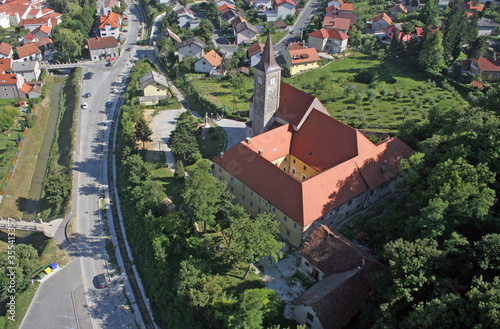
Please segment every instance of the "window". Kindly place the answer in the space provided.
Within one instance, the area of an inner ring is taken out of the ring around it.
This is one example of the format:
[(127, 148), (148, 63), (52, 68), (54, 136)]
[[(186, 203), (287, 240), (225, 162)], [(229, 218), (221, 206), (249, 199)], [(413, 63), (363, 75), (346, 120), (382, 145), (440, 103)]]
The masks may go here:
[(190, 55), (192, 52), (190, 49), (189, 51)]
[(276, 208), (274, 207), (272, 207), (272, 212), (275, 213), (276, 213)]
[(488, 76), (488, 78), (492, 78), (493, 74), (490, 73)]
[(285, 171), (287, 171), (287, 166), (284, 166), (283, 169)]
[(308, 267), (311, 265), (306, 261), (305, 260), (304, 264), (307, 268)]
[(297, 223), (294, 222), (293, 225), (293, 226), (296, 230), (297, 226)]
[(262, 77), (260, 76), (258, 76), (257, 80), (258, 84), (262, 85)]
[(232, 177), (230, 177), (230, 181), (233, 182), (234, 180), (234, 178)]
[(250, 207), (253, 207), (253, 203), (254, 202), (250, 201)]
[(219, 169), (219, 173), (223, 172), (222, 171), (220, 167)]
[(230, 187), (230, 191), (233, 192), (233, 187)]
[(286, 215), (285, 216), (284, 214), (283, 219), (286, 223), (288, 218)]
[(261, 209), (259, 208), (257, 208), (258, 213), (261, 213)]
[(304, 166), (303, 169), (306, 170), (306, 166)]
[(305, 180), (307, 178), (305, 174), (302, 174), (301, 176), (301, 180)]
[(291, 173), (294, 177), (296, 173), (295, 168), (293, 168), (291, 169)]
[(288, 230), (286, 230), (286, 235), (289, 236), (290, 236), (290, 233), (292, 233)]
[(242, 185), (242, 190), (245, 191), (245, 185)]
[(348, 207), (349, 206), (352, 204), (352, 200), (351, 199), (348, 203)]
[(371, 192), (370, 190), (370, 195), (373, 195), (374, 193), (373, 189)]
[(274, 85), (276, 83), (276, 79), (274, 77), (270, 79), (270, 85)]
[(242, 196), (242, 200), (245, 200), (245, 196), (243, 194)]
[(500, 75), (498, 73), (497, 75), (496, 73), (495, 78), (499, 78)]
[(250, 196), (253, 196), (254, 192), (253, 194), (253, 191), (250, 191)]
[(313, 321), (314, 320), (314, 316), (312, 314), (308, 313), (307, 314), (307, 318), (309, 321)]
[(262, 201), (261, 197), (259, 197), (258, 200), (259, 203), (263, 202)]
[(296, 162), (296, 160), (294, 158), (292, 162), (295, 164)]

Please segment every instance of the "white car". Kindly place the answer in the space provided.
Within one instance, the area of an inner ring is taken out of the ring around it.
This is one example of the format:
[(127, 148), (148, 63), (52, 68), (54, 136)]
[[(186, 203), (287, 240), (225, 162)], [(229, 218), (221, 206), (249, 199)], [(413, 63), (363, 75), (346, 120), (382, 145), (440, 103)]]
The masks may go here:
[(87, 102), (84, 102), (81, 106), (82, 109), (86, 109), (88, 106)]

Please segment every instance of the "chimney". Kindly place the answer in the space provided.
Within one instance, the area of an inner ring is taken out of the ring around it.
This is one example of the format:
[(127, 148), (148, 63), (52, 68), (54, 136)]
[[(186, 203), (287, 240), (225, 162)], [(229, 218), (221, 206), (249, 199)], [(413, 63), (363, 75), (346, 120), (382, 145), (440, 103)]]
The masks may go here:
[(219, 159), (222, 159), (224, 154), (224, 152), (220, 152), (220, 156)]
[(251, 145), (249, 144), (251, 144), (251, 139), (252, 138), (248, 137), (246, 139), (247, 144)]
[(263, 150), (261, 149), (258, 150), (258, 151), (261, 156), (263, 154)]

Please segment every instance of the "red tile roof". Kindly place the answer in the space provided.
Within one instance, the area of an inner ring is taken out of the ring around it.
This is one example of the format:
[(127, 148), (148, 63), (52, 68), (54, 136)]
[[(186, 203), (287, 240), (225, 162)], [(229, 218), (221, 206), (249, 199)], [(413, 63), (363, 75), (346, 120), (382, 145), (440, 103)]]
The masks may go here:
[(298, 48), (300, 49), (295, 49), (289, 50), (292, 65), (297, 64), (307, 63), (319, 61), (321, 59), (320, 58), (317, 52), (316, 48)]
[(39, 50), (35, 43), (31, 43), (24, 46), (18, 47), (16, 48), (18, 55), (20, 59), (36, 54)]
[(481, 57), (477, 59), (478, 64), (481, 71), (500, 71), (500, 59), (496, 59), (496, 60), (488, 58), (482, 57)]
[(119, 20), (121, 16), (118, 14), (113, 12), (109, 12), (108, 16), (103, 15), (100, 20), (100, 24), (99, 28), (102, 29), (104, 29), (107, 24), (111, 25), (113, 29), (114, 28), (118, 28), (119, 26)]
[(471, 85), (480, 89), (483, 89), (484, 88), (484, 84), (483, 84), (480, 82), (476, 80), (475, 80), (470, 83)]
[(400, 3), (397, 5), (393, 6), (390, 10), (391, 12), (396, 10), (399, 9), (405, 13), (409, 13), (408, 12), (407, 8), (402, 4)]
[(213, 49), (207, 53), (203, 56), (209, 63), (212, 67), (216, 67), (221, 64), (223, 60), (221, 56)]
[(224, 12), (231, 10), (236, 10), (233, 6), (226, 4), (223, 5), (219, 7), (218, 6), (218, 10), (222, 13), (226, 13)]
[(10, 58), (2, 58), (4, 59), (0, 59), (0, 71), (2, 74), (6, 71), (8, 71), (11, 69), (12, 65), (12, 59)]
[(309, 32), (309, 36), (315, 37), (321, 39), (334, 38), (332, 39), (343, 40), (347, 39), (350, 37), (348, 35), (340, 31), (336, 30), (333, 29), (329, 30), (323, 28), (310, 33)]
[(282, 5), (286, 3), (288, 3), (294, 6), (295, 8), (296, 4), (293, 0), (275, 0), (276, 5), (278, 6)]
[(0, 74), (0, 85), (8, 85), (17, 84), (17, 79), (15, 74)]
[(305, 48), (302, 43), (298, 42), (292, 42), (288, 44), (287, 47), (290, 50), (305, 49)]
[(345, 11), (349, 11), (349, 12), (353, 11), (353, 4), (351, 3), (341, 3), (340, 10)]
[(112, 36), (108, 37), (100, 38), (92, 38), (88, 40), (89, 51), (90, 50), (112, 48), (117, 47), (118, 45), (116, 38)]
[(0, 45), (0, 54), (3, 54), (7, 56), (11, 53), (13, 46), (5, 42), (1, 42)]
[(249, 47), (247, 51), (248, 53), (248, 57), (251, 57), (263, 51), (264, 49), (264, 44), (263, 44), (259, 42), (255, 44), (254, 44)]
[(33, 89), (33, 87), (25, 83), (23, 85), (19, 91), (20, 91), (27, 94), (29, 92)]
[(43, 8), (42, 11), (42, 16), (49, 14), (54, 12), (54, 10), (50, 8)]
[(323, 28), (330, 29), (346, 30), (347, 31), (349, 30), (351, 21), (347, 18), (334, 17), (330, 16), (325, 16), (324, 19), (323, 24)]
[(48, 24), (49, 19), (48, 15), (43, 17), (32, 19), (25, 19), (21, 21), (21, 25), (23, 26), (28, 25), (37, 25), (41, 26), (43, 24)]
[(383, 20), (390, 25), (392, 24), (392, 19), (385, 13), (384, 13), (375, 17), (372, 22), (374, 23), (380, 20)]
[(39, 48), (48, 44), (53, 44), (53, 40), (47, 37), (42, 37), (42, 39), (41, 37), (37, 43), (36, 41), (36, 44)]
[(231, 21), (231, 24), (234, 29), (238, 24), (239, 24), (246, 21), (247, 20), (240, 16), (237, 17)]
[[(227, 151), (221, 160), (218, 156), (213, 161), (220, 165), (245, 184), (302, 226), (306, 226), (342, 204), (369, 189), (373, 189), (397, 175), (400, 160), (412, 154), (412, 150), (396, 138), (391, 139), (375, 145), (355, 129), (344, 124), (324, 113), (313, 109), (305, 117), (305, 121), (297, 132), (288, 124), (268, 131), (251, 139), (251, 145), (243, 142)], [(317, 174), (302, 181), (299, 181), (273, 164), (271, 161), (288, 154), (292, 154), (309, 165), (320, 170)], [(289, 97), (291, 89), (287, 90), (286, 84), (282, 83), (280, 93), (280, 107), (276, 116), (281, 110), (281, 97), (285, 94)], [(300, 121), (299, 114), (287, 113), (295, 122)], [(300, 97), (292, 97), (292, 100), (300, 101)], [(287, 109), (296, 110), (292, 105)], [(264, 150), (261, 155), (258, 150)], [(298, 101), (296, 107), (301, 106)], [(302, 109), (307, 108), (302, 104)]]
[(51, 28), (47, 25), (43, 24), (39, 29), (41, 29), (39, 30), (45, 33), (48, 34), (51, 32)]

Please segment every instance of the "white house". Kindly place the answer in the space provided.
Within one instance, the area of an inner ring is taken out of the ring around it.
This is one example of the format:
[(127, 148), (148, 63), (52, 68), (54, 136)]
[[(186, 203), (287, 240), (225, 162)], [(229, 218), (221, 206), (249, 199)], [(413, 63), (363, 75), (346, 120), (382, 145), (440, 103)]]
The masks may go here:
[(39, 76), (40, 76), (41, 71), (40, 69), (40, 65), (38, 61), (30, 61), (26, 62), (22, 61), (24, 62), (14, 62), (12, 66), (12, 70), (15, 74), (22, 75), (25, 80), (28, 81), (37, 81)]
[(182, 7), (176, 11), (177, 15), (178, 23), (179, 28), (193, 28), (199, 25), (200, 21), (199, 21), (191, 10), (187, 8), (183, 7)]
[(348, 40), (349, 36), (341, 31), (330, 29), (332, 30), (328, 30), (323, 28), (313, 32), (309, 34), (308, 45), (314, 48), (319, 52), (325, 52), (336, 53), (343, 52), (347, 47)]
[(105, 15), (101, 16), (100, 23), (99, 27), (100, 37), (108, 37), (112, 36), (116, 38), (117, 39), (119, 38), (120, 30), (119, 32), (121, 21), (121, 16), (118, 14), (113, 12), (109, 12), (107, 16)]
[(252, 41), (257, 39), (257, 36), (258, 32), (257, 28), (246, 21), (244, 21), (235, 26), (234, 31), (235, 39), (237, 45), (244, 43), (251, 43)]
[(276, 12), (278, 19), (284, 19), (289, 15), (294, 15), (295, 13), (296, 3), (292, 0), (274, 0), (274, 8)]
[(217, 68), (220, 64), (222, 64), (223, 59), (222, 58), (213, 48), (211, 51), (206, 54), (195, 63), (195, 72), (204, 73), (209, 73), (213, 70)]
[(181, 42), (176, 45), (176, 50), (177, 48), (178, 54), (179, 62), (182, 62), (184, 57), (187, 56), (193, 57), (199, 59), (203, 57), (204, 53), (204, 49), (206, 48), (206, 43), (195, 37)]
[(250, 59), (251, 67), (253, 67), (259, 63), (263, 54), (264, 46), (263, 44), (259, 42), (250, 46), (247, 51), (248, 55)]
[(118, 0), (107, 0), (102, 2), (101, 15), (107, 15), (111, 12), (113, 7), (118, 7), (118, 9), (121, 5), (120, 1)]
[(0, 58), (12, 58), (13, 54), (13, 46), (5, 42), (1, 42), (0, 45)]

